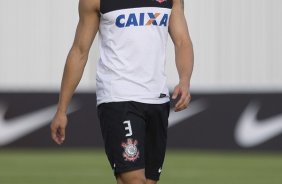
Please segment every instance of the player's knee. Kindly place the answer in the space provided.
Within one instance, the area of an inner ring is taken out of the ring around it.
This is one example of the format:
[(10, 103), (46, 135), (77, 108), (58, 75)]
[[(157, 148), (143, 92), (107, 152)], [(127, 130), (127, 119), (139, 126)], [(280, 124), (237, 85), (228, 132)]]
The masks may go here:
[(144, 174), (138, 173), (128, 173), (124, 174), (120, 174), (118, 177), (118, 180), (122, 181), (119, 183), (126, 184), (146, 184), (146, 179)]
[(124, 180), (124, 184), (146, 184), (146, 178), (141, 176), (131, 176), (133, 177), (129, 178), (125, 181)]
[(135, 176), (133, 178), (132, 176), (132, 180), (127, 184), (146, 184), (146, 178), (143, 176)]

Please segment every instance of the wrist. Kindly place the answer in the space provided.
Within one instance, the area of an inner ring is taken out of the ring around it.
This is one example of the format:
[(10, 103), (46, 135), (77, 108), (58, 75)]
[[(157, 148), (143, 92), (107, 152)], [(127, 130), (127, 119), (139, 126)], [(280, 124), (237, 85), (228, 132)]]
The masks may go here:
[(57, 109), (57, 114), (66, 115), (67, 111), (67, 108), (59, 107)]
[(183, 78), (179, 80), (179, 84), (182, 85), (186, 85), (184, 86), (190, 87), (190, 80), (188, 79), (183, 79)]

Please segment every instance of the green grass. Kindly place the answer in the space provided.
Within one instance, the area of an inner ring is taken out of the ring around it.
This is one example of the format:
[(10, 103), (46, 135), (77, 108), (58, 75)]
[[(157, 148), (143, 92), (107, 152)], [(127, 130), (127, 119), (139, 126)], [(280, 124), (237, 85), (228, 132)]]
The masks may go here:
[[(227, 152), (186, 151), (168, 151), (161, 179), (160, 184), (282, 184), (282, 154), (274, 153), (249, 153)], [(115, 180), (103, 151), (97, 150), (39, 150), (17, 150), (0, 150), (0, 184), (114, 184)]]

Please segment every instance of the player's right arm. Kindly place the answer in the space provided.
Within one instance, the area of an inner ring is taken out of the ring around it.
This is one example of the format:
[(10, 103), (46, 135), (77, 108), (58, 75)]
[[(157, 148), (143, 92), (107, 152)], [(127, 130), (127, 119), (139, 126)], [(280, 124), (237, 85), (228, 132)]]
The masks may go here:
[(75, 38), (72, 46), (70, 50), (65, 64), (63, 76), (61, 84), (61, 88), (57, 111), (55, 115), (51, 124), (51, 135), (53, 140), (58, 144), (62, 144), (65, 139), (65, 129), (67, 125), (67, 115), (66, 117), (67, 108), (69, 104), (73, 94), (82, 77), (85, 66), (87, 62), (90, 48), (97, 32), (99, 28), (99, 14), (100, 0), (80, 0), (79, 3), (79, 24), (78, 22)]

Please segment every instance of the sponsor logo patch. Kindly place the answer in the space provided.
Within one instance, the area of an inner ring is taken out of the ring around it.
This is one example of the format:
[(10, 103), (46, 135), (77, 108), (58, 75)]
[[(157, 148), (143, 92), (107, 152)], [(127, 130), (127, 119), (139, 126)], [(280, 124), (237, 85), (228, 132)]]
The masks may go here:
[(127, 142), (123, 142), (121, 145), (124, 149), (123, 156), (125, 160), (125, 161), (129, 161), (133, 162), (139, 158), (139, 151), (137, 147), (138, 143), (138, 141), (136, 140), (134, 140), (130, 138), (126, 140), (128, 141)]
[(169, 15), (165, 13), (164, 14), (160, 13), (146, 12), (148, 13), (138, 13), (140, 14), (132, 13), (128, 14), (130, 15), (122, 14), (118, 16), (117, 15), (116, 21), (115, 23), (117, 27), (122, 28), (134, 26), (134, 27), (139, 26), (154, 26), (167, 27), (168, 25)]

